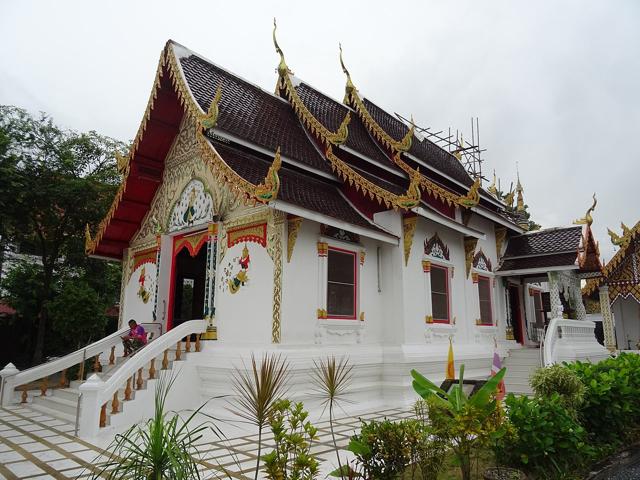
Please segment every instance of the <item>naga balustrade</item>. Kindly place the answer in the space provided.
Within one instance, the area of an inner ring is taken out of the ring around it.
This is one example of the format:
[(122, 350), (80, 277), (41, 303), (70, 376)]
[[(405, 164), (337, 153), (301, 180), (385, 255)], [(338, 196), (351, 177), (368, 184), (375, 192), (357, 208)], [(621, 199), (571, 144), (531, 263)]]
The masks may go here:
[[(183, 355), (182, 348), (183, 338), (187, 338), (188, 345), (187, 352), (193, 347), (196, 352), (200, 350), (200, 335), (206, 331), (207, 322), (203, 320), (191, 320), (181, 324), (157, 338), (154, 342), (148, 344), (139, 350), (116, 370), (114, 374), (105, 381), (95, 374), (90, 377), (80, 387), (81, 394), (78, 425), (80, 437), (95, 437), (101, 428), (106, 426), (108, 413), (115, 414), (121, 411), (122, 403), (118, 392), (124, 388), (123, 400), (131, 400), (132, 391), (142, 389), (145, 381), (143, 370), (147, 370), (147, 380), (156, 378), (157, 371), (155, 365), (156, 359), (162, 357), (161, 370), (168, 370), (170, 361), (180, 361)], [(192, 346), (190, 336), (196, 334), (196, 344)], [(173, 349), (173, 358), (168, 358)]]
[[(4, 408), (12, 403), (15, 391), (21, 391), (21, 403), (27, 403), (27, 389), (40, 390), (40, 396), (46, 396), (49, 388), (66, 388), (70, 379), (67, 370), (78, 365), (77, 380), (83, 380), (85, 375), (85, 364), (87, 360), (91, 361), (91, 369), (95, 372), (101, 371), (103, 366), (100, 360), (108, 361), (109, 365), (115, 365), (115, 350), (122, 342), (121, 337), (127, 334), (129, 328), (125, 327), (104, 338), (97, 341), (83, 348), (51, 361), (19, 372), (11, 363), (2, 371), (2, 384), (1, 403)], [(54, 385), (50, 384), (49, 377), (60, 373), (59, 381)], [(33, 386), (34, 382), (39, 382), (38, 387)]]
[(596, 344), (595, 333), (595, 322), (586, 320), (575, 320), (560, 318), (554, 318), (549, 322), (543, 344), (544, 360), (544, 365), (549, 366), (567, 360), (573, 360), (562, 354), (564, 349), (569, 346), (573, 350), (579, 349), (582, 345), (586, 347), (590, 350), (593, 350), (592, 345)]

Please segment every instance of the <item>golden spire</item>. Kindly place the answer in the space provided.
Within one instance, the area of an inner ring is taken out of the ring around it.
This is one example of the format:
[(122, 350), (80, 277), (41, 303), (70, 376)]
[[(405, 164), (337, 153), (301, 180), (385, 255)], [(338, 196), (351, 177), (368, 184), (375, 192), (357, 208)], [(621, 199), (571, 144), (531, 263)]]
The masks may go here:
[(493, 171), (493, 180), (491, 184), (488, 188), (487, 191), (494, 196), (498, 197), (497, 196), (497, 187), (496, 182), (497, 184), (495, 168)]
[(343, 54), (340, 42), (339, 45), (339, 49), (340, 53), (339, 56), (342, 69), (347, 78), (345, 89), (345, 96), (343, 102), (345, 104), (349, 103), (349, 99), (352, 93), (356, 90), (354, 85), (351, 79), (350, 74), (345, 65), (343, 59)]
[(592, 213), (595, 209), (597, 202), (596, 194), (594, 193), (592, 197), (593, 198), (593, 202), (592, 206), (588, 209), (584, 217), (577, 219), (573, 222), (576, 225), (585, 225), (585, 224), (590, 227), (592, 225), (593, 221)]
[(201, 118), (200, 124), (203, 129), (210, 129), (215, 127), (219, 114), (219, 102), (221, 98), (222, 90), (221, 85), (218, 85), (218, 87), (210, 105), (207, 114)]
[(276, 51), (280, 56), (280, 62), (277, 69), (280, 77), (283, 77), (287, 75), (292, 73), (286, 64), (283, 52), (279, 46), (276, 37), (276, 32), (277, 26), (275, 16), (274, 18), (274, 25), (272, 37), (273, 37), (273, 41)]
[(523, 198), (523, 190), (522, 186), (520, 182), (519, 174), (519, 170), (517, 173), (517, 184), (516, 188), (517, 196), (517, 206), (516, 210), (519, 212), (524, 212), (525, 210), (525, 206)]

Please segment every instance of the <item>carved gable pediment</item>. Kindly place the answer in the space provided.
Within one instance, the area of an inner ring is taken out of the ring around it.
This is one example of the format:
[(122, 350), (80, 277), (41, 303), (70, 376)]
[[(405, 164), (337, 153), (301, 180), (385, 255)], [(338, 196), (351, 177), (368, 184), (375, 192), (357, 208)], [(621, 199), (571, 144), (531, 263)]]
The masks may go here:
[(445, 243), (440, 239), (436, 232), (431, 238), (425, 240), (424, 251), (425, 254), (435, 258), (438, 258), (449, 261), (450, 259), (450, 254), (449, 249)]

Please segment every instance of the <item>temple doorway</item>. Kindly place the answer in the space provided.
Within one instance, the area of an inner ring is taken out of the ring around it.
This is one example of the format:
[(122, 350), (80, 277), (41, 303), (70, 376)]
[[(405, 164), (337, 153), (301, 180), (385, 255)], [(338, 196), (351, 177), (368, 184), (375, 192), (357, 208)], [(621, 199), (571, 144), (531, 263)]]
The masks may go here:
[(173, 302), (171, 327), (174, 327), (186, 321), (196, 319), (204, 319), (207, 252), (207, 248), (200, 248), (197, 254), (192, 256), (190, 251), (186, 248), (182, 248), (176, 255), (174, 261), (174, 265), (175, 269), (173, 279), (173, 289), (174, 295)]
[(522, 345), (525, 343), (524, 338), (521, 303), (520, 300), (520, 288), (516, 285), (509, 285), (508, 289), (510, 314), (509, 317), (511, 321), (515, 340)]

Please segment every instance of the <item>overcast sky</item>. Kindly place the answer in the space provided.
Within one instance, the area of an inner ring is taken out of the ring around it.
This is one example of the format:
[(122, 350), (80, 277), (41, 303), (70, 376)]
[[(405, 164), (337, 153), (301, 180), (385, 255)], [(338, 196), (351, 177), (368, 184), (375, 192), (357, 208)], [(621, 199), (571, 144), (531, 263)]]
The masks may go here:
[(631, 226), (640, 220), (640, 152), (636, 144), (640, 130), (640, 2), (634, 1), (387, 1), (246, 2), (190, 1), (0, 1), (0, 102), (51, 114), (60, 125), (79, 130), (92, 130), (124, 140), (133, 139), (145, 108), (161, 49), (170, 38), (270, 91), (275, 87), (277, 58), (271, 41), (272, 17), (278, 17), (278, 39), (291, 69), (300, 77), (336, 99), (342, 99), (345, 79), (338, 63), (338, 42), (342, 42), (346, 64), (359, 91), (388, 110), (414, 116), (420, 126), (461, 129), (470, 138), (470, 116), (479, 116), (482, 145), (486, 150), (484, 172), (489, 177), (494, 167), (505, 188), (515, 178), (517, 161), (528, 204), (534, 219), (545, 227), (567, 225), (587, 211), (594, 190), (598, 197), (594, 226), (603, 257), (610, 259), (613, 253), (605, 227), (619, 228), (620, 220)]

